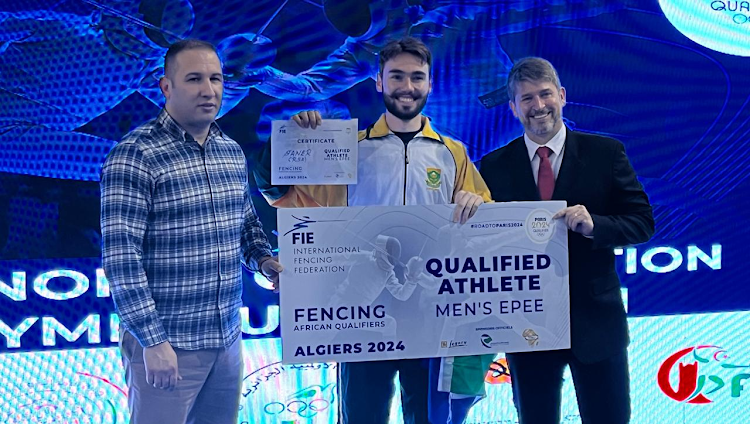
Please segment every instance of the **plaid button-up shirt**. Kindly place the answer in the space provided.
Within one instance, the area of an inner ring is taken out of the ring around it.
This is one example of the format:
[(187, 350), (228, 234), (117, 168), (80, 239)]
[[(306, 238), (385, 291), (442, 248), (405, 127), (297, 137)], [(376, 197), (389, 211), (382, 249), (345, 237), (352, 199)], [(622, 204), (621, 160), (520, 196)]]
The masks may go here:
[(113, 148), (102, 167), (101, 184), (101, 220), (104, 269), (110, 284), (112, 296), (122, 325), (145, 347), (168, 341), (176, 348), (192, 350), (227, 347), (240, 335), (241, 260), (254, 269), (262, 257), (271, 255), (270, 246), (255, 212), (250, 198), (245, 157), (239, 145), (223, 134), (215, 123), (211, 125), (208, 137), (202, 147), (174, 121), (163, 109), (157, 118), (137, 128)]

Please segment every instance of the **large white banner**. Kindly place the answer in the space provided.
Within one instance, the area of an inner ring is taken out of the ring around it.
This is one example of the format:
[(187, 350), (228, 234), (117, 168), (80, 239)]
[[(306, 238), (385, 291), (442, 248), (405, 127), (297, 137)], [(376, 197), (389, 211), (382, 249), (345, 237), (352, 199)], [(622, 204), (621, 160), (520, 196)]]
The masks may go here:
[(327, 361), (345, 362), (561, 349), (570, 348), (567, 232), (563, 223), (551, 219), (555, 212), (565, 207), (564, 201), (483, 204), (468, 223), (461, 225), (450, 221), (454, 205), (282, 209), (278, 210), (279, 254), (285, 269), (281, 276), (281, 328), (284, 363)]

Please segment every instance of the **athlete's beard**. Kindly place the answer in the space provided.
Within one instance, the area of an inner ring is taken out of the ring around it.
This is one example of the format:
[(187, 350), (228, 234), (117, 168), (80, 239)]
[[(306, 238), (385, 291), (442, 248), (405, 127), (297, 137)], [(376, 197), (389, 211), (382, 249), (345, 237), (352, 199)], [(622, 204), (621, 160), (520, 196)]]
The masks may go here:
[[(427, 95), (422, 95), (419, 93), (395, 93), (391, 95), (383, 93), (383, 98), (387, 111), (402, 121), (408, 121), (420, 115), (426, 104)], [(414, 100), (413, 106), (408, 110), (404, 110), (400, 109), (397, 98), (403, 96), (411, 96)]]

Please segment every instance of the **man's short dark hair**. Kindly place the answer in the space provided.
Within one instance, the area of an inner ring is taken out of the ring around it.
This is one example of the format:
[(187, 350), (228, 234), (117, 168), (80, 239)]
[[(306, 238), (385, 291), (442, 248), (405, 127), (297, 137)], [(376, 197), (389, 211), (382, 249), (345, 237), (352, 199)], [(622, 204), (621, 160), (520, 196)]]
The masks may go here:
[(170, 45), (164, 57), (164, 74), (168, 76), (171, 68), (173, 67), (175, 58), (181, 51), (201, 49), (211, 51), (218, 55), (217, 51), (214, 45), (208, 42), (196, 39), (184, 39)]
[(381, 75), (387, 61), (403, 53), (407, 53), (412, 55), (419, 59), (424, 64), (426, 63), (431, 71), (432, 65), (432, 54), (428, 47), (421, 41), (412, 37), (406, 37), (399, 40), (395, 40), (388, 43), (379, 53), (379, 68)]
[(559, 91), (561, 87), (559, 77), (557, 72), (551, 63), (545, 59), (538, 57), (526, 57), (516, 62), (513, 66), (509, 73), (507, 83), (507, 92), (511, 102), (515, 101), (515, 93), (518, 83), (523, 81), (530, 82), (551, 82)]

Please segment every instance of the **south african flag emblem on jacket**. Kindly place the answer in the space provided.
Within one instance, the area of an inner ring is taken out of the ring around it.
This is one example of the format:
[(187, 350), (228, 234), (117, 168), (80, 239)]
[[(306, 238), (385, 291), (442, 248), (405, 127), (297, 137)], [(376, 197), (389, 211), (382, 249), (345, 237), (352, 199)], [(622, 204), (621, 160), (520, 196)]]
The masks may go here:
[(427, 171), (427, 180), (426, 178), (427, 187), (431, 189), (438, 189), (441, 184), (441, 169), (437, 168), (427, 168), (426, 173)]

